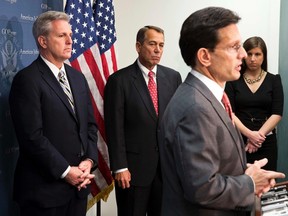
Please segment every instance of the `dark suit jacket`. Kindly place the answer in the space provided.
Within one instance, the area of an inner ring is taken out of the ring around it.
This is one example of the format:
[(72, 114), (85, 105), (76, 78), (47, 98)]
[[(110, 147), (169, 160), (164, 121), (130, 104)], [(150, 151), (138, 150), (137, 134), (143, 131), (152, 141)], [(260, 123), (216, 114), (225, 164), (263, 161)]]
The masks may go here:
[(146, 84), (141, 70), (136, 61), (133, 64), (116, 72), (110, 76), (105, 87), (104, 111), (107, 140), (110, 159), (110, 166), (113, 171), (123, 168), (128, 168), (131, 173), (131, 184), (135, 186), (146, 186), (151, 183), (155, 175), (158, 164), (159, 157), (157, 137), (157, 132), (158, 122), (161, 118), (168, 102), (181, 82), (181, 77), (179, 73), (169, 68), (159, 65), (157, 67), (158, 108), (159, 115), (157, 116)]
[(179, 86), (167, 107), (161, 123), (159, 136), (160, 142), (160, 154), (163, 179), (163, 216), (220, 216), (245, 215), (245, 211), (251, 210), (254, 202), (254, 188), (252, 179), (247, 175), (244, 174), (246, 167), (246, 161), (244, 147), (242, 139), (238, 130), (233, 126), (232, 122), (221, 104), (207, 87), (198, 79), (190, 73), (184, 83)]
[[(76, 114), (74, 114), (65, 94), (58, 81), (40, 56), (32, 64), (19, 72), (14, 78), (10, 94), (10, 105), (11, 113), (19, 144), (19, 157), (15, 171), (14, 184), (14, 198), (21, 204), (30, 203), (35, 203), (42, 207), (53, 207), (66, 203), (77, 190), (77, 188), (69, 184), (64, 180), (60, 178), (69, 165), (74, 166), (78, 166), (81, 160), (85, 158), (90, 158), (97, 164), (97, 127), (94, 119), (89, 90), (86, 80), (83, 74), (66, 65), (65, 68), (72, 92), (73, 92)], [(89, 188), (78, 193), (80, 197), (86, 197), (89, 192)], [(80, 155), (82, 144), (84, 148), (84, 156)]]

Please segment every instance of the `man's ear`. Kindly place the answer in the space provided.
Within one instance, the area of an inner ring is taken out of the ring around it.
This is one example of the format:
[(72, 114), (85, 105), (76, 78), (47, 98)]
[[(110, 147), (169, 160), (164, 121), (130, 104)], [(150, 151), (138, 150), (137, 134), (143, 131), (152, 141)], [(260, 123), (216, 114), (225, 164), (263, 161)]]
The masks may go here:
[(47, 42), (46, 37), (45, 37), (41, 35), (38, 37), (38, 42), (42, 48), (47, 48)]
[(210, 66), (211, 62), (211, 56), (209, 50), (206, 48), (200, 48), (197, 53), (197, 55), (198, 61), (199, 61), (201, 65), (206, 66), (204, 67)]
[(141, 46), (140, 42), (137, 41), (135, 45), (137, 53), (139, 53), (141, 48)]

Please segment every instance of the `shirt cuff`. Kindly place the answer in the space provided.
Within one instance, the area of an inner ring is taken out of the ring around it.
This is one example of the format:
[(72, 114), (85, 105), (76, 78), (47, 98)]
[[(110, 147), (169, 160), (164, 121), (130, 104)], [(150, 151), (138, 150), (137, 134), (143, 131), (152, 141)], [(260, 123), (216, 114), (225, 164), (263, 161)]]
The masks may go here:
[(92, 159), (88, 158), (87, 158), (83, 161), (90, 161), (92, 164), (92, 168), (94, 165), (94, 161)]
[(69, 172), (71, 168), (69, 165), (67, 168), (61, 176), (61, 179), (64, 179)]
[(254, 181), (252, 177), (248, 175), (251, 179), (253, 183), (254, 193), (256, 192), (255, 182)]
[(114, 173), (118, 173), (128, 170), (128, 168), (121, 168), (123, 169), (119, 169), (115, 171), (114, 172)]

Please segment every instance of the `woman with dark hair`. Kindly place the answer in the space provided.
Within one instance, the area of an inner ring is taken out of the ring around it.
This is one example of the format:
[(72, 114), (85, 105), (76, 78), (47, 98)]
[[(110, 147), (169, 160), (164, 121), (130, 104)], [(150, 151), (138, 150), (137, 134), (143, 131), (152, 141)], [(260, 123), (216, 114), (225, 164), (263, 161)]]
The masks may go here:
[(268, 162), (264, 169), (273, 170), (277, 170), (277, 148), (276, 127), (282, 117), (283, 109), (283, 89), (280, 74), (275, 75), (267, 72), (267, 48), (263, 39), (259, 37), (251, 37), (244, 42), (243, 46), (247, 53), (247, 57), (243, 62), (241, 72), (241, 76), (237, 81), (227, 82), (225, 90), (229, 97), (234, 114), (235, 112), (234, 120), (235, 124), (241, 132), (245, 143), (246, 143), (247, 161), (249, 163), (254, 163), (255, 160), (259, 160), (263, 158), (267, 158)]

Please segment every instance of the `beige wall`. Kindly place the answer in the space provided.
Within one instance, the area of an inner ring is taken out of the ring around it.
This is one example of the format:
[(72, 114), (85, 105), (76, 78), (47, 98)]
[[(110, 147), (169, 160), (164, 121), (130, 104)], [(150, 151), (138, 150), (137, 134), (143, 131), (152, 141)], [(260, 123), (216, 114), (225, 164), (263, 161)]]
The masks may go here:
[[(137, 55), (135, 48), (135, 39), (138, 29), (148, 24), (157, 25), (165, 30), (165, 35), (166, 41), (164, 53), (162, 59), (161, 64), (172, 67), (180, 72), (184, 78), (190, 69), (185, 64), (182, 59), (178, 46), (179, 33), (183, 22), (191, 13), (201, 8), (209, 6), (219, 6), (228, 8), (238, 13), (242, 18), (239, 24), (240, 31), (244, 40), (251, 36), (261, 36), (267, 44), (268, 50), (268, 70), (273, 73), (278, 73), (279, 43), (280, 0), (216, 0), (147, 0), (143, 1), (139, 0), (114, 0), (116, 20), (117, 42), (117, 56), (119, 68), (125, 67), (136, 59)], [(63, 2), (65, 7), (66, 0)]]
[(209, 6), (217, 6), (226, 7), (235, 11), (242, 17), (239, 26), (244, 42), (248, 37), (257, 35), (263, 37), (267, 44), (268, 50), (269, 71), (273, 73), (278, 73), (278, 51), (280, 0), (217, 0), (203, 0), (199, 1), (193, 0), (148, 0), (142, 1), (138, 0), (114, 0), (116, 19), (116, 28), (118, 37), (118, 56), (119, 68), (123, 67), (134, 61), (137, 56), (135, 49), (135, 39), (138, 29), (145, 25), (150, 24), (161, 26), (165, 30), (166, 40), (165, 49), (161, 63), (165, 65), (170, 66), (180, 71), (185, 77), (189, 69), (182, 60), (178, 46), (179, 33), (183, 22), (191, 13), (201, 8)]

